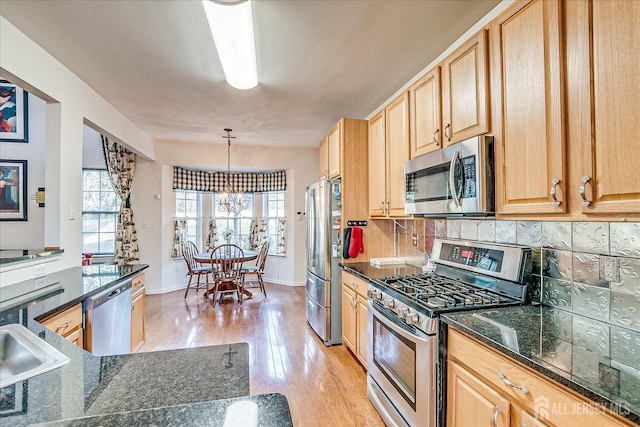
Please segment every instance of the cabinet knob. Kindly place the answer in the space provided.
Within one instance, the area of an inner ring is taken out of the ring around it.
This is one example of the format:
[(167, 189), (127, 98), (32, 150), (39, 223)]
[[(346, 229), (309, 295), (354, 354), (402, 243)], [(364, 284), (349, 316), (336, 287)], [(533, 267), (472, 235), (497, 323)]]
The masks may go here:
[(553, 204), (555, 207), (560, 206), (561, 202), (557, 199), (556, 194), (556, 188), (559, 183), (560, 183), (560, 179), (554, 178), (552, 180), (552, 186), (550, 192), (551, 197), (553, 200)]
[(585, 187), (587, 183), (589, 183), (591, 179), (587, 176), (583, 176), (582, 179), (582, 184), (579, 189), (579, 193), (582, 199), (582, 206), (588, 207), (591, 203), (586, 197), (586, 191)]

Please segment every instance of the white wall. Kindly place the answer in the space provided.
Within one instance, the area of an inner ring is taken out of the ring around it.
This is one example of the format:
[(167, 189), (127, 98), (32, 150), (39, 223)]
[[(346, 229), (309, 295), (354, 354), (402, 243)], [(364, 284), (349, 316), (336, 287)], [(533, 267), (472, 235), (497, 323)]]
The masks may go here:
[[(186, 282), (184, 261), (170, 259), (170, 251), (172, 240), (172, 221), (175, 214), (175, 197), (172, 189), (173, 165), (214, 170), (226, 168), (226, 144), (193, 143), (160, 141), (156, 143), (156, 162), (139, 161), (131, 197), (136, 217), (141, 258), (151, 265), (147, 272), (147, 293), (162, 293), (177, 289), (184, 288)], [(307, 185), (318, 179), (318, 149), (280, 148), (257, 146), (243, 146), (239, 143), (232, 146), (231, 168), (238, 167), (265, 170), (285, 169), (287, 173), (286, 215), (287, 219), (287, 251), (284, 257), (269, 257), (264, 275), (268, 281), (289, 285), (303, 285), (305, 280), (304, 259), (304, 221), (297, 221), (296, 211), (304, 211), (304, 191)], [(160, 200), (155, 199), (155, 195), (160, 195)]]
[[(155, 157), (153, 140), (69, 70), (0, 15), (0, 75), (46, 101), (46, 172), (47, 203), (44, 236), (44, 246), (59, 246), (65, 250), (55, 268), (60, 269), (78, 265), (82, 250), (81, 234), (82, 168), (83, 124), (89, 124), (95, 129), (123, 143), (142, 156), (151, 159)], [(70, 217), (70, 207), (76, 208), (75, 218)]]
[(83, 168), (96, 169), (105, 169), (106, 167), (102, 146), (101, 136), (99, 132), (86, 125), (83, 125), (83, 139), (82, 162)]
[(40, 249), (44, 248), (45, 222), (45, 208), (39, 207), (34, 198), (38, 187), (44, 187), (48, 190), (45, 179), (45, 137), (46, 103), (34, 95), (28, 94), (28, 143), (0, 142), (0, 159), (27, 160), (27, 221), (6, 221), (0, 222), (0, 249)]

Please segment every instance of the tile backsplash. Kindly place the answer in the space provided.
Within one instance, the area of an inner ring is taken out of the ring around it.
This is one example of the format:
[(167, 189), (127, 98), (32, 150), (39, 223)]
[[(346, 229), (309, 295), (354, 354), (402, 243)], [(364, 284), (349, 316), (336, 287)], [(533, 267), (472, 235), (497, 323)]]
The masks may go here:
[[(397, 220), (395, 230), (395, 246), (396, 256), (405, 257), (413, 264), (424, 264), (425, 253), (431, 252), (435, 237), (528, 246), (533, 249), (533, 274), (532, 299), (548, 305), (606, 323), (640, 331), (640, 222), (579, 222), (557, 221), (507, 221), (488, 219), (428, 219)], [(413, 235), (417, 235), (418, 246), (414, 246)]]

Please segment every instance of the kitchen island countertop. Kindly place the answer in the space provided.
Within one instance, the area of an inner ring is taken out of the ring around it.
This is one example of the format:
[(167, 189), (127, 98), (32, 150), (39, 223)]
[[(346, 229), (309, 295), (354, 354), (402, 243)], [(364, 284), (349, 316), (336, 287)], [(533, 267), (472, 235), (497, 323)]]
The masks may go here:
[(58, 425), (138, 425), (153, 422), (166, 425), (214, 425), (234, 408), (243, 407), (243, 413), (255, 416), (265, 426), (292, 425), (286, 396), (275, 394), (250, 396), (248, 343), (240, 343), (183, 349), (98, 357), (89, 353), (37, 323), (66, 307), (73, 305), (119, 281), (142, 273), (148, 266), (94, 266), (73, 268), (3, 288), (0, 297), (0, 324), (21, 323), (52, 346), (70, 358), (70, 362), (62, 367), (0, 389), (0, 412), (3, 421), (16, 427), (26, 425), (54, 422)]

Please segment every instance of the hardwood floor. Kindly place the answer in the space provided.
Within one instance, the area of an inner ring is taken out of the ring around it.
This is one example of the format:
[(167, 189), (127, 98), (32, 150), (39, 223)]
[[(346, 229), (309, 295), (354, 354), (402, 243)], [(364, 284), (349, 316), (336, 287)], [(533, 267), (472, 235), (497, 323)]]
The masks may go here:
[(236, 302), (228, 301), (214, 308), (202, 296), (202, 290), (197, 294), (191, 290), (187, 299), (183, 299), (184, 291), (177, 291), (161, 295), (147, 295), (146, 300), (146, 340), (139, 352), (243, 342), (249, 343), (250, 359), (251, 395), (278, 392), (287, 396), (295, 426), (385, 426), (366, 396), (366, 376), (363, 368), (344, 346), (326, 347), (311, 330), (305, 319), (304, 287), (291, 287), (266, 283), (267, 299), (256, 289), (251, 289), (255, 296), (241, 306)]

